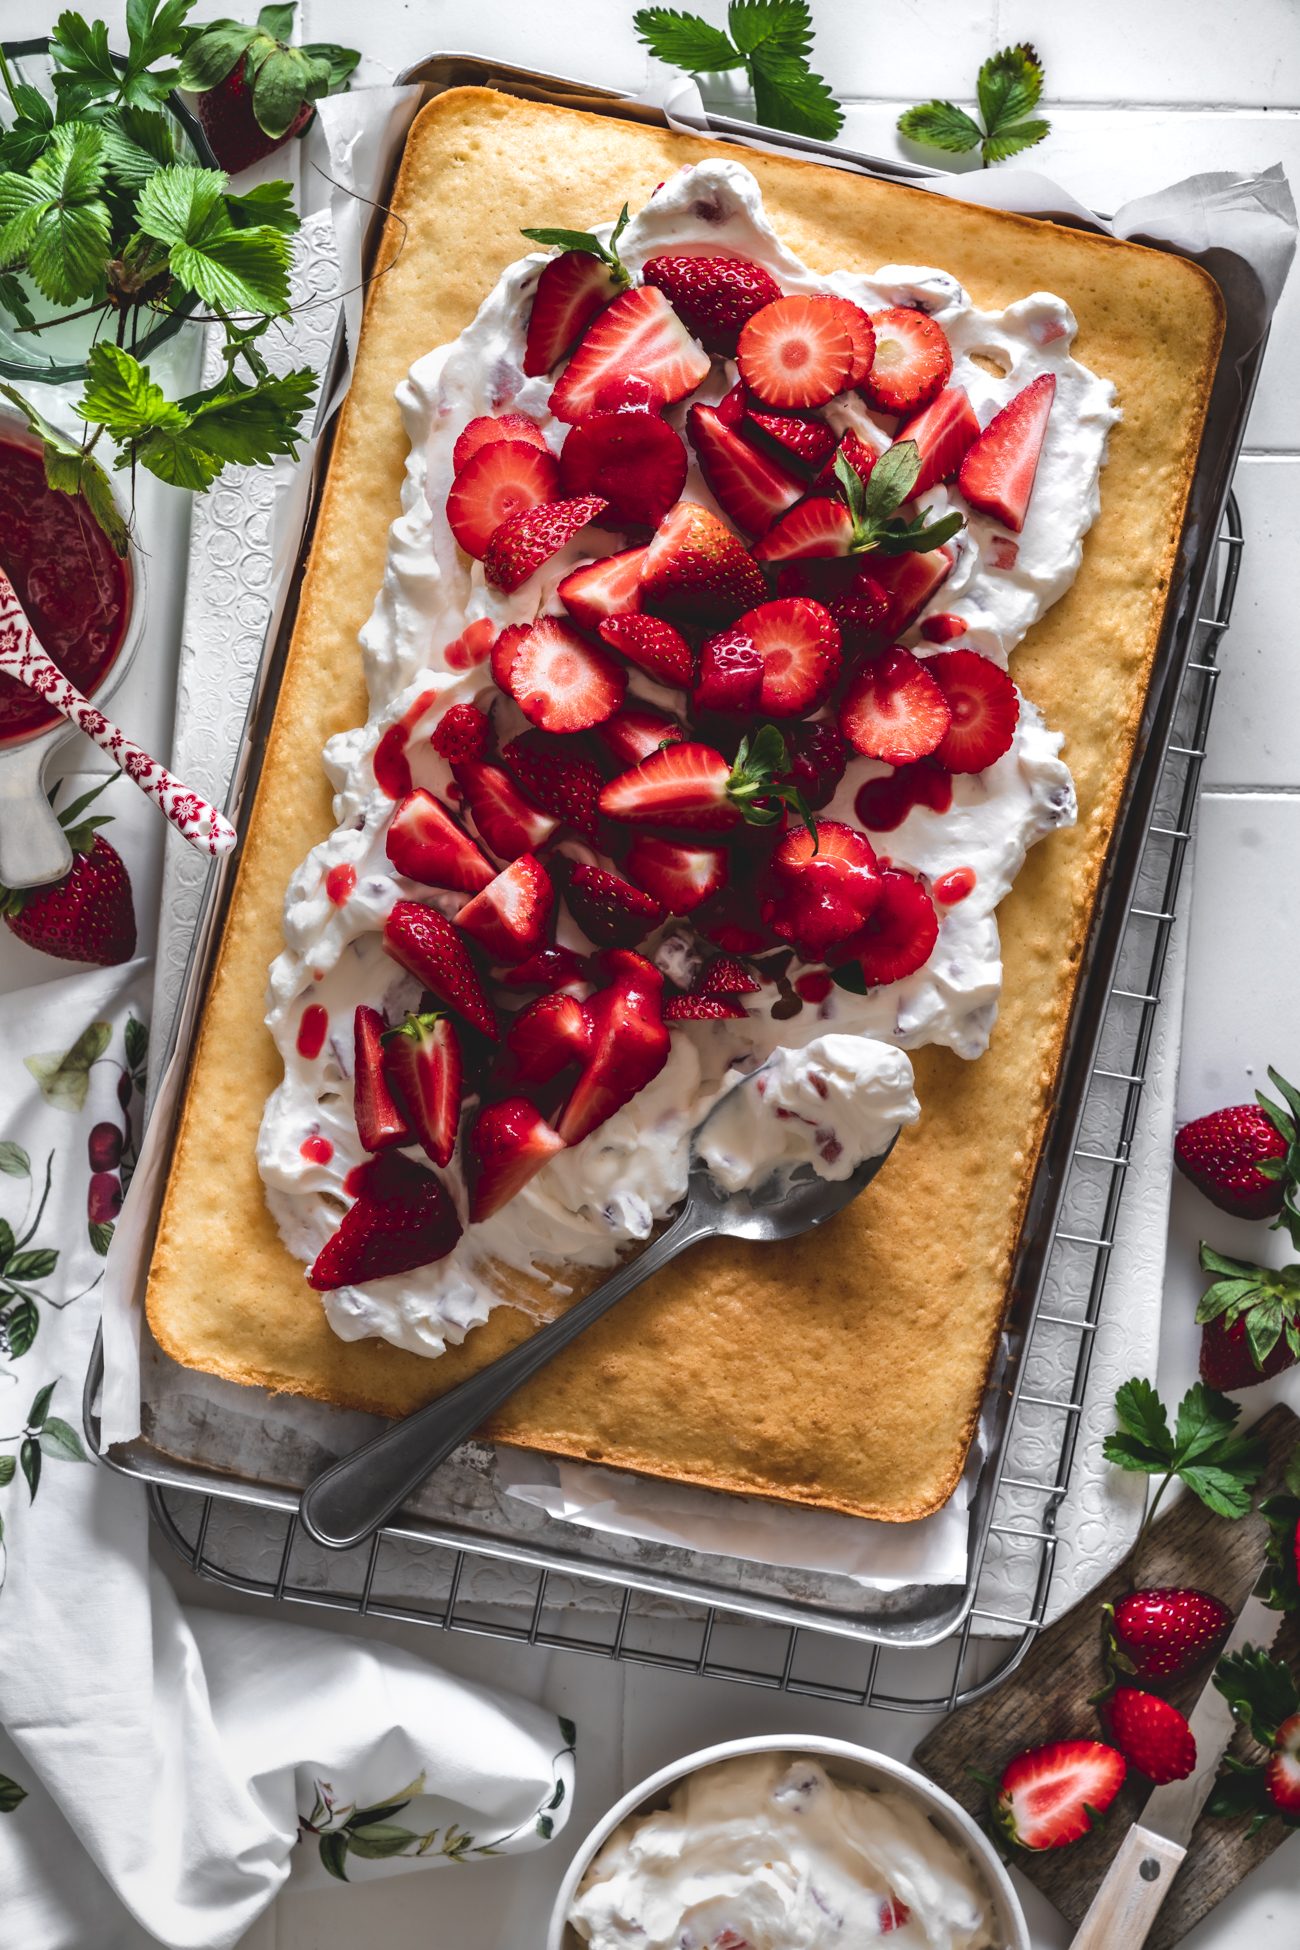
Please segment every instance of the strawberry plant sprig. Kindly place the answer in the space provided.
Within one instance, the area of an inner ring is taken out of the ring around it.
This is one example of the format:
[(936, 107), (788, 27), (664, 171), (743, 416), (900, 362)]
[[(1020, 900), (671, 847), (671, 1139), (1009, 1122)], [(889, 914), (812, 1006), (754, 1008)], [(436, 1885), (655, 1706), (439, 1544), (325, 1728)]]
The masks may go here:
[(1104, 1459), (1124, 1470), (1161, 1478), (1144, 1520), (1143, 1531), (1149, 1528), (1170, 1483), (1177, 1479), (1215, 1513), (1233, 1519), (1249, 1514), (1254, 1487), (1266, 1466), (1266, 1453), (1260, 1439), (1236, 1431), (1241, 1406), (1198, 1381), (1181, 1400), (1171, 1432), (1168, 1411), (1150, 1381), (1135, 1376), (1117, 1390), (1115, 1406), (1119, 1429), (1104, 1439)]
[(866, 480), (843, 451), (836, 453), (833, 471), (854, 525), (849, 553), (873, 552), (888, 555), (932, 551), (953, 537), (963, 526), (963, 516), (955, 511), (931, 522), (923, 512), (908, 520), (897, 513), (912, 492), (920, 472), (920, 452), (915, 440), (895, 441), (876, 462)]
[(899, 117), (897, 127), (906, 139), (956, 155), (979, 148), (984, 166), (1000, 162), (1037, 144), (1050, 132), (1050, 122), (1030, 115), (1040, 100), (1045, 76), (1042, 63), (1033, 45), (1025, 43), (996, 52), (983, 63), (977, 79), (977, 99), (982, 125), (970, 113), (949, 101), (935, 99), (907, 110)]
[(759, 123), (824, 140), (832, 140), (843, 125), (843, 112), (824, 79), (811, 70), (812, 24), (808, 0), (729, 0), (726, 31), (701, 17), (666, 7), (646, 7), (635, 12), (633, 25), (640, 41), (658, 58), (693, 75), (744, 70), (749, 80)]

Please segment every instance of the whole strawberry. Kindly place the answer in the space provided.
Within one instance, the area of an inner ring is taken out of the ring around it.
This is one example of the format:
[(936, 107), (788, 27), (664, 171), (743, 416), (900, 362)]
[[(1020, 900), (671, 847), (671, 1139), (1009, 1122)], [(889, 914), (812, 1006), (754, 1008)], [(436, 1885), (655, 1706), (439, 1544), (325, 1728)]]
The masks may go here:
[(97, 829), (110, 822), (106, 816), (81, 817), (110, 780), (106, 779), (59, 815), (75, 859), (72, 868), (61, 880), (48, 886), (19, 890), (0, 889), (0, 910), (10, 931), (34, 949), (61, 959), (110, 967), (130, 960), (136, 949), (136, 928), (130, 880), (123, 860)]
[(1200, 1362), (1201, 1377), (1217, 1390), (1227, 1391), (1253, 1385), (1288, 1369), (1300, 1359), (1300, 1265), (1272, 1269), (1220, 1255), (1202, 1243), (1201, 1266), (1218, 1276), (1206, 1290), (1198, 1305), (1196, 1317), (1203, 1329)]
[(1272, 1067), (1267, 1074), (1284, 1101), (1281, 1105), (1258, 1092), (1254, 1104), (1240, 1104), (1211, 1112), (1182, 1127), (1175, 1138), (1175, 1161), (1181, 1172), (1217, 1206), (1239, 1218), (1280, 1220), (1287, 1208), (1300, 1215), (1294, 1204), (1300, 1173), (1300, 1147), (1297, 1143), (1297, 1120), (1300, 1116), (1300, 1094)]
[(1109, 1619), (1109, 1658), (1116, 1668), (1143, 1682), (1162, 1682), (1190, 1671), (1221, 1648), (1231, 1627), (1232, 1613), (1219, 1599), (1197, 1588), (1152, 1588), (1129, 1593), (1113, 1607), (1104, 1607)]
[(296, 5), (284, 4), (263, 7), (253, 28), (224, 18), (195, 30), (186, 47), (179, 72), (179, 86), (195, 96), (197, 115), (219, 165), (233, 175), (269, 154), (303, 130), (312, 117), (317, 99), (343, 86), (359, 61), (359, 52), (327, 44), (289, 45)]
[(1253, 1741), (1268, 1752), (1262, 1765), (1229, 1754), (1208, 1805), (1211, 1813), (1225, 1817), (1251, 1815), (1250, 1835), (1274, 1815), (1290, 1826), (1300, 1826), (1300, 1685), (1288, 1665), (1260, 1648), (1249, 1646), (1220, 1660), (1213, 1683), (1228, 1701), (1235, 1719), (1245, 1726)]
[(1131, 1765), (1157, 1785), (1185, 1778), (1196, 1768), (1196, 1744), (1186, 1718), (1172, 1704), (1157, 1695), (1122, 1684), (1116, 1688), (1105, 1708), (1105, 1718), (1112, 1740)]

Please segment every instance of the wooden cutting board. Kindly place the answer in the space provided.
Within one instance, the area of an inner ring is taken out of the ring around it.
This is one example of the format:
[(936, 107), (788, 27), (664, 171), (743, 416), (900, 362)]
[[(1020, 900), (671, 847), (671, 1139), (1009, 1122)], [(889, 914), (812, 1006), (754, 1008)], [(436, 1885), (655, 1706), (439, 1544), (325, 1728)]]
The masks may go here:
[[(1237, 1611), (1253, 1588), (1265, 1559), (1268, 1526), (1257, 1514), (1234, 1522), (1217, 1516), (1185, 1493), (1158, 1517), (1140, 1550), (1038, 1638), (1017, 1672), (991, 1694), (955, 1711), (920, 1743), (914, 1762), (978, 1818), (986, 1806), (985, 1792), (969, 1775), (972, 1768), (996, 1778), (1013, 1753), (1051, 1739), (1097, 1736), (1099, 1723), (1087, 1697), (1101, 1686), (1099, 1607), (1131, 1588), (1191, 1584), (1209, 1590)], [(1247, 1840), (1245, 1819), (1230, 1821), (1203, 1816), (1148, 1942), (1149, 1950), (1169, 1950), (1291, 1832), (1276, 1820)], [(1075, 1926), (1082, 1919), (1129, 1825), (1138, 1818), (1151, 1788), (1132, 1772), (1102, 1826), (1070, 1848), (1038, 1854), (1017, 1850), (1015, 1864)], [(1268, 1466), (1258, 1493), (1262, 1498), (1280, 1488), (1284, 1469), (1300, 1438), (1300, 1420), (1280, 1404), (1268, 1411), (1254, 1427), (1267, 1444)], [(1300, 1662), (1300, 1615), (1284, 1618), (1273, 1649), (1294, 1665)], [(1207, 1665), (1168, 1693), (1181, 1710), (1188, 1711), (1212, 1669)], [(1245, 1751), (1250, 1744), (1239, 1729), (1231, 1751)]]

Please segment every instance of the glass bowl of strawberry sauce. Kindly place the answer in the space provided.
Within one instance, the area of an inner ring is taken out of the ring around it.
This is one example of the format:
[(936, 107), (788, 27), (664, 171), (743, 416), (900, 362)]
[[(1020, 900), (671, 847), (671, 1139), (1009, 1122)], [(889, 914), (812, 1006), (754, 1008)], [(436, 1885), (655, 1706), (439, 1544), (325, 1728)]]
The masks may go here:
[[(118, 557), (83, 499), (47, 487), (40, 444), (20, 419), (0, 413), (0, 559), (42, 644), (54, 662), (86, 696), (103, 705), (124, 674), (143, 631), (145, 590), (141, 560), (133, 543), (125, 560)], [(71, 866), (71, 854), (46, 797), (43, 773), (54, 751), (75, 730), (46, 703), (14, 678), (0, 672), (0, 885), (23, 888), (58, 878)]]

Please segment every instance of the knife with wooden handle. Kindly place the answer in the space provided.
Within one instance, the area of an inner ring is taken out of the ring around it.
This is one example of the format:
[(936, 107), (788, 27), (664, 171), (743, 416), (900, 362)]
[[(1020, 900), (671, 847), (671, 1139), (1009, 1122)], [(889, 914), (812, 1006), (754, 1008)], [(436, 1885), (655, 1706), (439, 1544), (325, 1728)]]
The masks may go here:
[[(1235, 1728), (1231, 1709), (1209, 1678), (1188, 1720), (1196, 1745), (1197, 1765), (1187, 1778), (1154, 1788), (1138, 1822), (1129, 1830), (1075, 1935), (1070, 1950), (1141, 1950), (1185, 1856), (1191, 1834), (1208, 1797)], [(1236, 1652), (1249, 1644), (1266, 1650), (1280, 1626), (1282, 1613), (1267, 1608), (1260, 1597), (1252, 1595), (1243, 1607), (1223, 1651)]]

